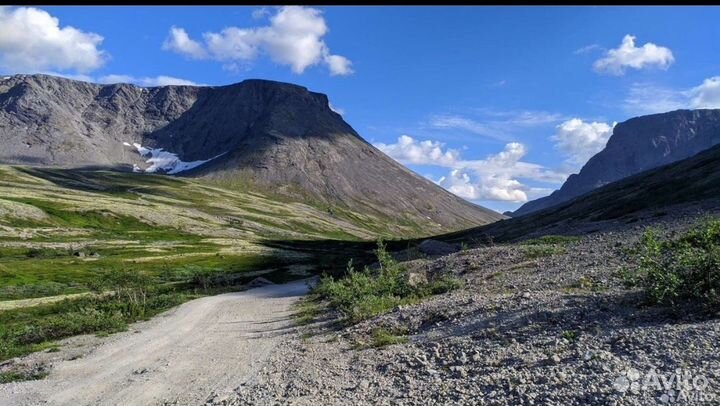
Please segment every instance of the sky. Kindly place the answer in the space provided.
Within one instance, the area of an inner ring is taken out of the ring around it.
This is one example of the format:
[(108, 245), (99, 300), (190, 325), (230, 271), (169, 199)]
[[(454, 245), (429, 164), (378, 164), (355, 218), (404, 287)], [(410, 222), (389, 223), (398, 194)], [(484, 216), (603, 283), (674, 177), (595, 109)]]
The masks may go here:
[(225, 85), (252, 78), (291, 82), (328, 95), (331, 105), (359, 134), (398, 161), (463, 198), (498, 211), (513, 210), (560, 187), (569, 174), (578, 172), (588, 159), (603, 148), (615, 124), (635, 116), (688, 108), (720, 108), (720, 7), (346, 7), (73, 7), (0, 7), (0, 74), (47, 73), (100, 83), (126, 82), (144, 86), (176, 84)]

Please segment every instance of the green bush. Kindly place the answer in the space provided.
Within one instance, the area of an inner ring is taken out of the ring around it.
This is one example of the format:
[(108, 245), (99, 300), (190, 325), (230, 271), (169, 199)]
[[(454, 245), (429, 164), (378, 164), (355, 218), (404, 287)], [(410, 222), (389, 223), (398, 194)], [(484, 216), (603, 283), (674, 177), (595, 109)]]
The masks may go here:
[(661, 240), (657, 231), (649, 228), (643, 235), (636, 251), (639, 265), (634, 273), (630, 273), (625, 277), (631, 285), (641, 286), (645, 291), (651, 303), (675, 305), (681, 301), (696, 300), (713, 307), (720, 305), (720, 219), (713, 218), (701, 222), (684, 234), (674, 240)]
[(338, 280), (330, 276), (323, 276), (314, 292), (321, 298), (328, 300), (330, 305), (342, 312), (347, 321), (353, 323), (370, 318), (388, 311), (397, 306), (412, 303), (430, 295), (446, 292), (460, 286), (460, 282), (450, 277), (439, 278), (424, 284), (411, 285), (408, 280), (407, 271), (404, 267), (393, 259), (381, 239), (375, 252), (379, 265), (377, 270), (366, 267), (361, 271), (355, 271), (351, 260), (348, 265), (346, 275)]
[(401, 344), (408, 342), (408, 338), (405, 336), (404, 332), (398, 332), (392, 331), (382, 328), (378, 328), (372, 331), (372, 342), (371, 346), (377, 348), (386, 346), (390, 345)]
[(12, 382), (34, 380), (39, 380), (45, 378), (49, 373), (43, 370), (39, 371), (12, 371), (0, 372), (0, 384), (3, 384)]
[(0, 361), (46, 348), (55, 340), (81, 334), (101, 333), (110, 333), (125, 330), (128, 324), (138, 320), (146, 319), (167, 309), (177, 305), (195, 296), (185, 293), (156, 287), (149, 288), (146, 276), (120, 272), (103, 278), (106, 287), (114, 286), (114, 291), (101, 293), (87, 297), (68, 299), (59, 302), (28, 308), (19, 308), (0, 312)]

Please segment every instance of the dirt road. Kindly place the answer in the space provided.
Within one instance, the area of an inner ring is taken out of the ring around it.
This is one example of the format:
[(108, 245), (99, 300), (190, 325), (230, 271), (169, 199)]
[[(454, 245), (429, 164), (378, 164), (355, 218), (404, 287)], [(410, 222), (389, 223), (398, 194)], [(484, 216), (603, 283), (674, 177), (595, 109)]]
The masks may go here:
[(63, 361), (54, 365), (49, 376), (43, 380), (0, 385), (0, 405), (14, 406), (45, 405), (59, 406), (106, 405), (138, 406), (171, 404), (176, 405), (202, 405), (210, 398), (222, 397), (252, 378), (279, 342), (282, 335), (292, 332), (291, 305), (300, 296), (308, 292), (307, 281), (297, 281), (287, 284), (266, 286), (245, 291), (203, 298), (189, 302), (129, 331), (106, 338), (103, 343), (80, 359)]

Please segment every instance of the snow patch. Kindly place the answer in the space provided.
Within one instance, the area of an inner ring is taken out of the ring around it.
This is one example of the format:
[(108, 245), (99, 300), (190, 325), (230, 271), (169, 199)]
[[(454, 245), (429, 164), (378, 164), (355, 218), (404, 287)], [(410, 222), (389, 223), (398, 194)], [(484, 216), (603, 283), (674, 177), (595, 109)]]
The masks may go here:
[(3, 80), (7, 80), (11, 78), (10, 76), (7, 76), (3, 77)]
[[(209, 159), (187, 162), (180, 160), (177, 154), (167, 151), (162, 148), (155, 149), (144, 147), (138, 143), (130, 144), (124, 141), (123, 145), (135, 148), (139, 155), (147, 159), (146, 162), (151, 165), (143, 171), (147, 173), (158, 173), (175, 174), (195, 168), (221, 156), (226, 153), (221, 154)], [(132, 172), (142, 172), (143, 170), (135, 164)]]

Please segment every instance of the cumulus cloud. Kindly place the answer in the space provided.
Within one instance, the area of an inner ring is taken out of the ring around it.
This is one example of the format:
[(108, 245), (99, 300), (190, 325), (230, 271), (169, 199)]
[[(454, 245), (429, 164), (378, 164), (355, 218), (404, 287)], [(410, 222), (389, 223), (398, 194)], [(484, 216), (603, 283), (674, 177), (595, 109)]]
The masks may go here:
[(460, 155), (459, 151), (452, 149), (443, 150), (445, 144), (432, 140), (419, 141), (407, 135), (401, 135), (395, 144), (391, 144), (377, 143), (376, 147), (391, 157), (404, 164), (434, 165), (448, 167), (453, 167), (457, 162)]
[(555, 143), (555, 147), (568, 157), (567, 161), (574, 165), (583, 165), (591, 157), (604, 148), (609, 138), (612, 134), (613, 126), (600, 122), (586, 122), (577, 118), (573, 118), (562, 123), (556, 127), (556, 132), (550, 139)]
[(348, 59), (339, 55), (327, 55), (323, 58), (333, 76), (340, 75), (342, 76), (351, 74), (355, 71), (351, 68), (352, 62)]
[(449, 174), (439, 179), (437, 183), (451, 192), (461, 197), (472, 200), (496, 200), (516, 202), (524, 202), (548, 189), (528, 187), (519, 180), (524, 179), (552, 183), (562, 183), (568, 175), (544, 167), (540, 165), (521, 161), (528, 151), (524, 145), (516, 142), (506, 144), (500, 152), (492, 154), (481, 160), (466, 160), (461, 157), (460, 151), (446, 147), (444, 143), (430, 140), (419, 141), (408, 135), (403, 135), (393, 144), (375, 144), (379, 149), (403, 164), (430, 165), (451, 169)]
[(691, 88), (675, 89), (650, 84), (636, 83), (632, 85), (624, 101), (624, 109), (632, 114), (649, 114), (660, 113), (680, 109), (715, 109), (720, 108), (720, 76), (706, 78), (701, 84)]
[(30, 7), (20, 7), (16, 8), (0, 7), (0, 68), (14, 72), (39, 72), (52, 70), (65, 71), (73, 71), (84, 73), (100, 68), (106, 62), (108, 55), (99, 47), (103, 41), (103, 37), (95, 33), (85, 32), (70, 26), (61, 27), (59, 20), (43, 10)]
[(716, 76), (704, 80), (702, 84), (689, 90), (688, 94), (690, 98), (690, 106), (694, 108), (700, 108), (713, 109), (720, 108), (720, 76)]
[(448, 176), (440, 178), (437, 183), (452, 193), (469, 200), (491, 200), (515, 202), (524, 202), (528, 200), (528, 196), (526, 192), (527, 188), (518, 181), (503, 174), (497, 175), (488, 175), (483, 177), (480, 182), (474, 182), (468, 173), (455, 169), (450, 172)]
[(183, 28), (172, 26), (168, 37), (164, 42), (162, 46), (163, 50), (175, 52), (189, 57), (195, 59), (204, 59), (207, 55), (201, 44), (191, 39), (187, 33)]
[[(209, 59), (220, 61), (229, 66), (237, 62), (248, 63), (265, 54), (277, 64), (289, 66), (294, 73), (301, 74), (309, 67), (324, 63), (331, 75), (349, 75), (353, 73), (352, 62), (343, 56), (333, 54), (323, 39), (329, 30), (320, 10), (314, 8), (298, 6), (286, 6), (278, 9), (277, 13), (269, 17), (270, 25), (250, 28), (228, 27), (219, 32), (207, 32), (203, 34), (204, 45), (190, 38), (183, 28), (172, 27), (168, 37), (163, 45), (163, 49), (197, 59)], [(258, 18), (265, 17), (258, 12)]]
[(627, 68), (632, 68), (638, 70), (650, 67), (656, 67), (662, 69), (666, 69), (674, 62), (674, 58), (671, 49), (648, 42), (641, 47), (635, 47), (635, 37), (631, 35), (626, 35), (618, 48), (608, 50), (603, 58), (596, 60), (593, 65), (593, 69), (599, 73), (619, 76), (624, 74)]
[(176, 85), (199, 86), (201, 85), (192, 81), (169, 76), (162, 75), (154, 77), (135, 77), (128, 75), (120, 75), (113, 74), (109, 75), (103, 76), (95, 80), (99, 83), (107, 84), (122, 83), (126, 83), (133, 84), (144, 87), (150, 87)]

